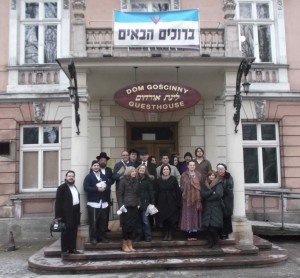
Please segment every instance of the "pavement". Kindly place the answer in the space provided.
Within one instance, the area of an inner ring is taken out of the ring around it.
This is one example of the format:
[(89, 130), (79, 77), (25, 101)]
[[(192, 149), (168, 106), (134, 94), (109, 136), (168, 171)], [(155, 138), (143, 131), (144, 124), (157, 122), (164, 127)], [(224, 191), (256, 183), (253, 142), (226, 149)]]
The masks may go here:
[[(167, 270), (130, 272), (99, 274), (73, 274), (77, 277), (94, 277), (117, 278), (167, 278), (197, 277), (206, 278), (220, 277), (225, 278), (251, 278), (255, 277), (270, 278), (282, 277), (289, 278), (300, 277), (300, 237), (274, 237), (272, 238), (266, 238), (271, 242), (289, 251), (289, 259), (285, 262), (281, 264), (270, 265), (269, 267), (243, 268), (223, 268), (217, 269)], [(15, 245), (17, 249), (16, 251), (5, 251), (7, 247), (7, 244), (0, 244), (0, 277), (20, 277), (24, 278), (35, 277), (61, 277), (70, 278), (72, 274), (66, 275), (61, 275), (57, 274), (53, 275), (32, 272), (28, 267), (27, 261), (29, 257), (42, 248), (51, 244), (56, 239), (48, 239), (44, 241), (20, 242), (16, 242)]]

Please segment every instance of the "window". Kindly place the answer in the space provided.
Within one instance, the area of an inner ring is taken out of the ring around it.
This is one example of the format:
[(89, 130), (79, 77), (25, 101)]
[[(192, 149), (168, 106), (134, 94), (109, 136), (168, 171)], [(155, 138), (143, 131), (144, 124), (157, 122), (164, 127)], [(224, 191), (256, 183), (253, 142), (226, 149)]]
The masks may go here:
[(25, 64), (54, 63), (58, 55), (58, 35), (60, 32), (60, 20), (61, 8), (60, 10), (61, 0), (23, 0), (22, 5), (21, 29), (22, 45), (21, 52), (22, 60)]
[(272, 8), (272, 2), (260, 0), (254, 1), (239, 0), (238, 3), (237, 14), (237, 18), (239, 22), (240, 42), (240, 46), (242, 53), (243, 57), (256, 57), (256, 62), (274, 62), (275, 52), (273, 45), (275, 45), (274, 41), (274, 24)]
[(131, 0), (130, 3), (132, 12), (157, 12), (168, 11), (171, 9), (170, 6), (170, 1), (165, 1), (161, 0), (155, 1), (156, 0), (150, 1), (139, 1)]
[(279, 187), (280, 176), (279, 150), (279, 142), (278, 127), (276, 123), (261, 123), (257, 124), (253, 123), (242, 124), (243, 136), (243, 145), (244, 167), (244, 178), (246, 185), (260, 186)]
[(59, 174), (60, 162), (60, 130), (59, 126), (51, 125), (44, 126), (25, 126), (21, 128), (21, 162), (20, 171), (21, 175), (20, 177), (21, 191), (38, 191), (56, 189), (60, 180)]

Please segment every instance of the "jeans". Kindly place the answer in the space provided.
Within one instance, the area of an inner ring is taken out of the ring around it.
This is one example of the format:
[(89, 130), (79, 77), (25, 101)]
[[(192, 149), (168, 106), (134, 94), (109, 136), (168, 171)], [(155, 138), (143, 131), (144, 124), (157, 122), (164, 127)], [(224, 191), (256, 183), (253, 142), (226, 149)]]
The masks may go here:
[(151, 231), (151, 227), (150, 223), (149, 218), (150, 217), (146, 216), (146, 211), (142, 211), (141, 213), (142, 219), (142, 227), (143, 233), (145, 240), (151, 240), (152, 238)]

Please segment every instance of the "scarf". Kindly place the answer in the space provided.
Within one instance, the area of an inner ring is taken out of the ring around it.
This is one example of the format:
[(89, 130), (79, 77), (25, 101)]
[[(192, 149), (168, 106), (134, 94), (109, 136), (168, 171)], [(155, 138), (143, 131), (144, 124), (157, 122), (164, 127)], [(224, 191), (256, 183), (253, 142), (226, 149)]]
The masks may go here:
[(183, 197), (186, 201), (187, 203), (187, 207), (196, 207), (197, 211), (202, 211), (201, 196), (200, 192), (201, 188), (200, 181), (200, 176), (195, 173), (195, 175), (190, 175), (190, 173), (186, 171), (184, 178), (184, 185)]
[(210, 183), (208, 177), (205, 181), (205, 185), (208, 189), (212, 189), (217, 183), (219, 183), (220, 180), (222, 180), (222, 177), (218, 176), (212, 181)]

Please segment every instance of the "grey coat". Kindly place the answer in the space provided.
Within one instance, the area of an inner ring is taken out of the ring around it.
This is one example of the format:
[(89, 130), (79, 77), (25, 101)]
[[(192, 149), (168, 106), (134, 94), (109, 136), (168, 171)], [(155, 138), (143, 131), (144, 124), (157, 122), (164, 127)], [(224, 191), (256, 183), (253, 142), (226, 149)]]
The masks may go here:
[(202, 186), (201, 193), (203, 201), (203, 206), (202, 225), (203, 227), (207, 227), (222, 228), (223, 226), (223, 203), (222, 199), (223, 195), (223, 190), (222, 181), (220, 181), (214, 185), (210, 190), (206, 185)]

